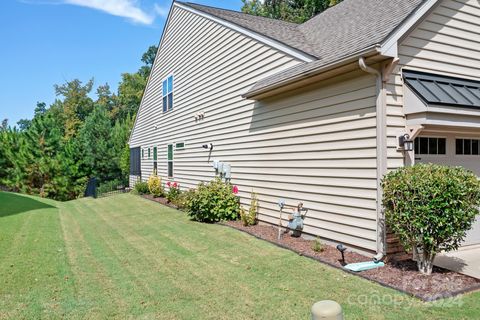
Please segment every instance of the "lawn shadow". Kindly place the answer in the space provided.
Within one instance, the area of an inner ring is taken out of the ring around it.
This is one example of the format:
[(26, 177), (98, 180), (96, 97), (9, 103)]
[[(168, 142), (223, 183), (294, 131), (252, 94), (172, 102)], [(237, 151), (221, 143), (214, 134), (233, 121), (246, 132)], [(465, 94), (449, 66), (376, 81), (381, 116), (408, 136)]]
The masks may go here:
[(0, 218), (17, 214), (24, 213), (30, 211), (41, 209), (51, 208), (55, 208), (54, 206), (47, 204), (29, 197), (13, 193), (0, 192)]

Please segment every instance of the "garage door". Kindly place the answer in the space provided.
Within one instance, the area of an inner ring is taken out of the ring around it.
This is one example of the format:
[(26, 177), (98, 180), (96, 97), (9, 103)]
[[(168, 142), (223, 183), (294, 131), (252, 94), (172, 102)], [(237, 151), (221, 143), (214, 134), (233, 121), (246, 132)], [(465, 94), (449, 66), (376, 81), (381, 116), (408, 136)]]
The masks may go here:
[[(455, 166), (462, 166), (475, 172), (480, 178), (480, 136), (456, 135), (452, 134), (444, 135), (440, 134), (434, 134), (422, 135), (415, 140), (415, 159), (416, 163), (431, 163)], [(465, 240), (463, 246), (475, 245), (480, 244), (480, 217), (478, 217), (472, 229), (468, 232)]]

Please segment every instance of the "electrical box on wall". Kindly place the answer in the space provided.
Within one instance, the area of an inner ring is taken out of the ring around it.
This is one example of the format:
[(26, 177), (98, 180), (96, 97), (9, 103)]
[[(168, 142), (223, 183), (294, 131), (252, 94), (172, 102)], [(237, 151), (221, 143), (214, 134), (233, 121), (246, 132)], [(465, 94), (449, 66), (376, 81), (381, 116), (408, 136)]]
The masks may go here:
[(223, 177), (226, 179), (231, 179), (231, 165), (229, 164), (224, 164), (223, 167)]

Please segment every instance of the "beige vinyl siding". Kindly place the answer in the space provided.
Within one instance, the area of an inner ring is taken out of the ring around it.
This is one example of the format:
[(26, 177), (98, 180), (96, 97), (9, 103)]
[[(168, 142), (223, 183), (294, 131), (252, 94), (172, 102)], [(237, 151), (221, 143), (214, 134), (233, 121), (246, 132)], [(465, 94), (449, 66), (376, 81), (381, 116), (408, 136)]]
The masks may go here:
[(396, 145), (396, 137), (405, 132), (405, 120), (403, 112), (403, 87), (399, 69), (403, 67), (422, 71), (480, 80), (480, 2), (476, 0), (443, 0), (399, 45), (399, 52), (400, 64), (387, 86), (387, 132), (389, 139), (389, 152), (388, 167), (392, 169), (403, 165), (403, 157), (401, 153), (395, 151)]
[[(146, 92), (129, 145), (145, 148), (158, 146), (158, 172), (165, 180), (167, 172), (167, 143), (185, 142), (185, 149), (174, 152), (174, 179), (184, 188), (193, 188), (201, 181), (211, 180), (214, 176), (211, 160), (215, 159), (232, 164), (232, 183), (239, 186), (242, 205), (249, 206), (251, 188), (258, 194), (260, 219), (272, 223), (278, 223), (278, 199), (283, 197), (290, 205), (302, 200), (309, 209), (305, 229), (308, 233), (374, 251), (376, 247), (376, 119), (375, 78), (362, 72), (352, 73), (273, 98), (257, 102), (240, 97), (261, 78), (298, 64), (297, 60), (234, 31), (182, 9), (175, 7), (164, 36), (163, 43)], [(170, 73), (174, 74), (174, 109), (170, 112), (162, 114), (161, 81)], [(145, 181), (152, 172), (153, 154), (150, 160), (142, 159), (142, 177)], [(205, 120), (195, 121), (194, 114), (201, 111), (205, 112)], [(214, 148), (211, 154), (201, 146), (213, 142)]]

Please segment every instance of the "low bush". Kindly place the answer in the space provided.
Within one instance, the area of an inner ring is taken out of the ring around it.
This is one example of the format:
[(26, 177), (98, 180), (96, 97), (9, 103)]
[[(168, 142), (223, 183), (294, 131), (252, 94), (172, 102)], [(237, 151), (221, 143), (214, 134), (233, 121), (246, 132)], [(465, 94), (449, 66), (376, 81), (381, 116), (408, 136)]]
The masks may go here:
[(137, 194), (144, 195), (142, 194), (147, 194), (151, 191), (149, 191), (149, 187), (147, 182), (139, 182), (135, 184), (134, 190)]
[(242, 222), (244, 226), (251, 226), (256, 224), (257, 222), (257, 217), (258, 201), (257, 194), (252, 191), (251, 196), (251, 200), (250, 207), (248, 211), (243, 208), (240, 209), (240, 217)]
[(324, 251), (325, 249), (324, 245), (321, 241), (319, 237), (318, 237), (313, 241), (312, 246), (312, 250), (315, 252), (319, 253)]
[(412, 250), (417, 260), (419, 271), (425, 274), (431, 274), (435, 255), (442, 251), (456, 250), (464, 239), (467, 231), (471, 228), (479, 211), (480, 201), (480, 182), (474, 173), (461, 167), (452, 167), (429, 164), (420, 164), (414, 166), (402, 168), (391, 172), (384, 177), (382, 184), (384, 194), (383, 203), (385, 210), (386, 222), (398, 236), (405, 249)]
[(150, 194), (151, 194), (155, 197), (160, 197), (164, 195), (164, 192), (161, 180), (161, 178), (155, 174), (154, 174), (150, 176), (148, 180), (148, 187)]
[(230, 183), (224, 182), (218, 177), (208, 183), (200, 183), (197, 189), (189, 192), (186, 198), (185, 205), (186, 210), (191, 219), (197, 221), (210, 223), (225, 220), (234, 220), (238, 219), (240, 208), (239, 198), (234, 194), (234, 189)]
[(168, 182), (167, 183), (167, 187), (169, 187), (166, 197), (168, 201), (169, 202), (174, 203), (180, 195), (181, 194), (180, 185), (176, 182), (171, 183), (170, 181)]

